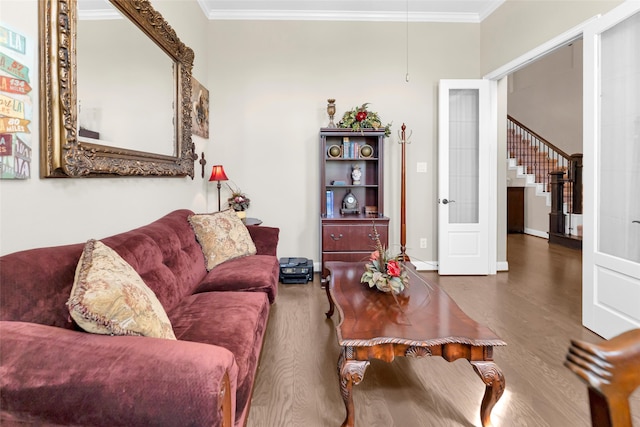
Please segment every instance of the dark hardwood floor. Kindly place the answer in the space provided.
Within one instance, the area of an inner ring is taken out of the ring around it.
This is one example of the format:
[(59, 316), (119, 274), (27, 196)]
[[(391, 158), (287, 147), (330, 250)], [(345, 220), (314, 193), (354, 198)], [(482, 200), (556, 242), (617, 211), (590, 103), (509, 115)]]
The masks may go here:
[[(581, 253), (577, 250), (548, 244), (546, 240), (526, 235), (513, 234), (508, 236), (508, 259), (510, 271), (483, 277), (440, 277), (434, 272), (422, 272), (425, 278), (439, 284), (469, 316), (491, 328), (509, 345), (494, 349), (494, 359), (505, 375), (506, 391), (491, 414), (494, 426), (534, 426), (569, 427), (590, 425), (587, 390), (585, 385), (563, 365), (570, 338), (599, 343), (601, 338), (581, 326)], [(335, 332), (338, 315), (328, 321), (324, 314), (328, 307), (325, 293), (316, 277), (313, 283), (302, 285), (280, 285), (278, 298), (272, 308), (248, 420), (247, 427), (303, 426), (307, 427), (340, 426), (345, 416), (344, 404), (340, 396), (336, 367), (339, 353)], [(356, 425), (361, 427), (480, 426), (479, 409), (485, 386), (465, 359), (449, 363), (438, 357), (420, 359), (397, 358), (392, 364), (374, 360), (366, 371), (363, 381), (353, 391), (356, 413)], [(640, 426), (640, 389), (632, 397), (633, 424)]]

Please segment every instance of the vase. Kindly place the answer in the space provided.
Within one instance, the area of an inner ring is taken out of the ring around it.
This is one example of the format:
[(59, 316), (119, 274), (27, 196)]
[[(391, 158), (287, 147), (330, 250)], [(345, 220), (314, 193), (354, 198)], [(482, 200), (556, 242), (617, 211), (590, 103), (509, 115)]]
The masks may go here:
[(328, 125), (326, 126), (329, 128), (336, 128), (336, 126), (334, 122), (334, 115), (336, 111), (335, 103), (335, 99), (328, 99), (327, 111), (330, 120)]
[(246, 211), (236, 211), (237, 216), (242, 220), (244, 220), (246, 217)]

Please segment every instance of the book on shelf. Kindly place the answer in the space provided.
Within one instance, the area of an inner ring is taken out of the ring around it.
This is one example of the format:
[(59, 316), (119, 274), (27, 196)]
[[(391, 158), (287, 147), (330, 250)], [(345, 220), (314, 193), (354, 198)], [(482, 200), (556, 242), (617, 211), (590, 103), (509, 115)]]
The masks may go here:
[(359, 152), (360, 144), (357, 142), (350, 141), (348, 137), (344, 137), (342, 144), (343, 158), (348, 159), (356, 159), (360, 157)]
[(334, 196), (333, 191), (327, 189), (326, 194), (326, 212), (327, 216), (333, 216)]
[(359, 143), (357, 142), (345, 142), (344, 150), (347, 154), (344, 158), (355, 159), (359, 158)]

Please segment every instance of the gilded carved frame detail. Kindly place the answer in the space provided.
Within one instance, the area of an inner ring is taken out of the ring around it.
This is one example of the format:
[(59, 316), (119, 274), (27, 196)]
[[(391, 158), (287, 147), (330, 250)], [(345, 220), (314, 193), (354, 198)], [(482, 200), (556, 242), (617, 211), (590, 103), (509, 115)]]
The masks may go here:
[(40, 98), (41, 153), (40, 177), (135, 176), (190, 176), (193, 180), (195, 154), (191, 134), (191, 79), (194, 56), (193, 51), (181, 42), (175, 32), (159, 13), (155, 11), (148, 0), (110, 0), (115, 7), (167, 53), (174, 62), (177, 72), (176, 88), (177, 100), (180, 106), (175, 113), (177, 156), (157, 154), (78, 141), (78, 121), (76, 83), (76, 57), (77, 5), (76, 0), (43, 0), (39, 2), (40, 45)]

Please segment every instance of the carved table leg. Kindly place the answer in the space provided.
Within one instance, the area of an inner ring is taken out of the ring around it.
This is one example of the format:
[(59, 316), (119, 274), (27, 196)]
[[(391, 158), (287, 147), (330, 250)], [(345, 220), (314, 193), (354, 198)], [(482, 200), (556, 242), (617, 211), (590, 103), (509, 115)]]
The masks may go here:
[(354, 427), (355, 417), (355, 413), (352, 395), (352, 386), (360, 383), (364, 377), (365, 372), (370, 363), (369, 361), (359, 361), (347, 359), (353, 351), (351, 347), (345, 347), (341, 352), (338, 362), (338, 372), (340, 383), (341, 393), (346, 409), (346, 418), (341, 427)]
[(327, 281), (325, 285), (325, 288), (327, 296), (330, 306), (329, 311), (325, 313), (327, 318), (331, 318), (334, 312), (334, 303), (330, 295), (329, 284), (329, 280), (327, 277)]
[(492, 425), (490, 419), (491, 411), (504, 392), (505, 386), (505, 381), (503, 373), (494, 362), (488, 361), (476, 361), (470, 362), (473, 366), (475, 371), (480, 377), (486, 385), (485, 393), (482, 401), (480, 413), (482, 425), (485, 427)]

